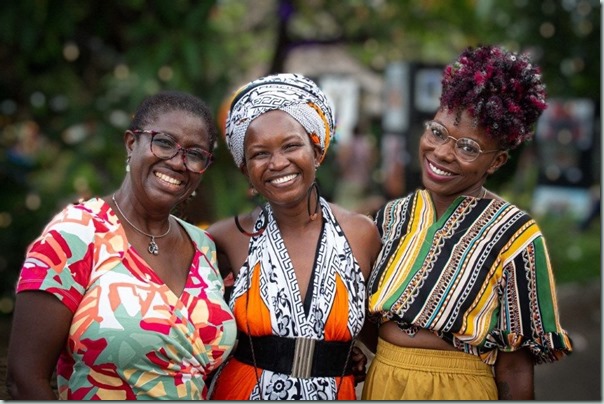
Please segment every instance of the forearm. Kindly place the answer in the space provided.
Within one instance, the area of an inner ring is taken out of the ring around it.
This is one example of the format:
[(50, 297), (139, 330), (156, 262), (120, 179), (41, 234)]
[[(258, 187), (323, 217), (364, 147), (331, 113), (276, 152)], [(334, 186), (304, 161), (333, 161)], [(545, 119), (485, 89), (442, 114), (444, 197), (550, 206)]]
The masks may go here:
[(30, 376), (20, 382), (10, 379), (7, 382), (7, 391), (12, 399), (21, 400), (57, 400), (57, 396), (51, 387), (49, 380), (42, 380), (33, 378)]
[(499, 352), (497, 361), (495, 367), (495, 376), (498, 392), (498, 398), (501, 400), (534, 400), (534, 366), (532, 358), (526, 348), (510, 353)]
[(368, 349), (373, 353), (375, 353), (377, 348), (378, 331), (379, 327), (378, 325), (372, 322), (367, 318), (366, 318), (362, 329), (360, 333), (358, 338), (365, 346)]

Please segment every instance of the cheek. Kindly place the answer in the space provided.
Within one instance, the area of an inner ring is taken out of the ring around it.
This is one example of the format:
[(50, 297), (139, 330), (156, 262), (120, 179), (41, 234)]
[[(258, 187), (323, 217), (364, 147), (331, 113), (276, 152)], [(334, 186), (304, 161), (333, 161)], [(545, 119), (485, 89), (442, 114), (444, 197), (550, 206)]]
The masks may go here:
[(433, 149), (433, 147), (429, 146), (425, 141), (423, 136), (419, 138), (418, 148), (419, 154), (425, 153), (427, 151)]
[(261, 176), (261, 174), (263, 170), (263, 165), (256, 162), (247, 162), (244, 170), (243, 171), (244, 175), (248, 178), (249, 181), (253, 183), (257, 181)]

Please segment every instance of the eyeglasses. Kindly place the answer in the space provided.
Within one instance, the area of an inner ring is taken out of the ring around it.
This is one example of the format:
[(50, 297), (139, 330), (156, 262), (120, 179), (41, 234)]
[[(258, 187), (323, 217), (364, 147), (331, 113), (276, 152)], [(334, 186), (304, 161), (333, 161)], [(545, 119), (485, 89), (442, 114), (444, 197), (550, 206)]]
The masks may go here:
[(501, 149), (487, 150), (482, 150), (479, 144), (475, 140), (468, 138), (457, 138), (450, 136), (447, 128), (435, 121), (427, 121), (425, 124), (425, 129), (423, 136), (428, 143), (434, 146), (445, 145), (451, 138), (455, 143), (454, 151), (458, 158), (467, 162), (471, 162), (477, 159), (481, 154), (501, 151)]
[(197, 147), (189, 148), (185, 148), (178, 144), (173, 137), (165, 133), (151, 130), (143, 130), (137, 129), (132, 132), (136, 134), (151, 134), (150, 149), (154, 156), (165, 161), (171, 159), (182, 151), (184, 166), (190, 171), (202, 174), (209, 166), (213, 160), (213, 155), (209, 152), (203, 149)]

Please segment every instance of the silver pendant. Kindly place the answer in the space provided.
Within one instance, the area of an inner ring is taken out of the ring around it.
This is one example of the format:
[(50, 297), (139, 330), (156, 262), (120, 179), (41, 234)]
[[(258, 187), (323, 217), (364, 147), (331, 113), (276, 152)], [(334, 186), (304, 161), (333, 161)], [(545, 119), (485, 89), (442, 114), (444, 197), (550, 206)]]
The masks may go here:
[(150, 242), (148, 246), (148, 251), (150, 254), (157, 255), (159, 254), (159, 249), (154, 239), (154, 237), (152, 237)]

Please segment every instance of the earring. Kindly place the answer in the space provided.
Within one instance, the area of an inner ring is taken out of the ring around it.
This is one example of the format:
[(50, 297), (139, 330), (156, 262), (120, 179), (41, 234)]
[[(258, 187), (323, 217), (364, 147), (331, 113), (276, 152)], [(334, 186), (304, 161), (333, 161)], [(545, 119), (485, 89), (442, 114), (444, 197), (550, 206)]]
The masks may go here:
[(254, 187), (250, 185), (249, 192), (251, 196), (257, 196), (258, 194), (258, 192)]
[(128, 174), (130, 171), (130, 166), (129, 164), (131, 157), (132, 156), (128, 155), (126, 161), (126, 166), (125, 170)]

